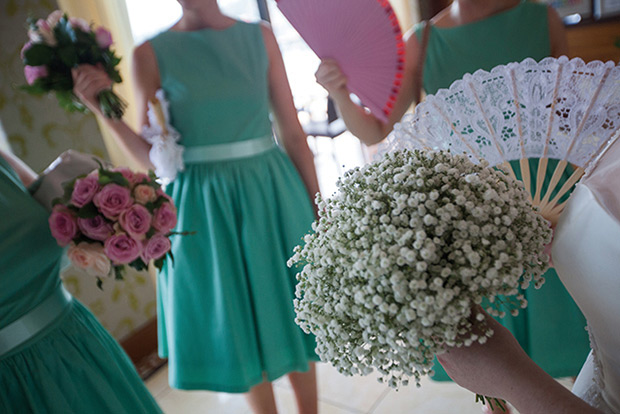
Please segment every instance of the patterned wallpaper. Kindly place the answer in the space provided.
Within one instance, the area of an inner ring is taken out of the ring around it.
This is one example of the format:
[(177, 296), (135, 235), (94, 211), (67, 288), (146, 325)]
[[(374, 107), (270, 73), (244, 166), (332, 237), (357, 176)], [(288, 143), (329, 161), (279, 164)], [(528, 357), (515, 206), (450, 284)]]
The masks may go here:
[[(20, 50), (26, 40), (26, 19), (30, 16), (38, 18), (43, 17), (58, 8), (55, 0), (0, 0), (0, 91), (0, 119), (12, 150), (36, 171), (41, 171), (62, 152), (69, 148), (107, 158), (107, 154), (94, 116), (79, 113), (69, 114), (59, 108), (54, 96), (38, 97), (30, 96), (17, 88), (25, 82), (20, 55)], [(116, 339), (121, 339), (155, 316), (155, 287), (149, 274), (127, 272), (126, 280), (121, 282), (111, 281), (104, 283), (103, 292), (97, 288), (94, 279), (74, 268), (68, 268), (61, 276), (69, 291), (90, 308), (104, 326)]]

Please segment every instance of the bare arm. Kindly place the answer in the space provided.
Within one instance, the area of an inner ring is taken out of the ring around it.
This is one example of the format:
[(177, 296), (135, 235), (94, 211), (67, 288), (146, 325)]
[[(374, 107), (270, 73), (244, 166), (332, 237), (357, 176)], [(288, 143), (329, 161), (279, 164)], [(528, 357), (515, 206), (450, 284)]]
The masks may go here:
[(327, 90), (337, 106), (341, 116), (350, 132), (367, 145), (371, 145), (379, 142), (385, 138), (393, 128), (394, 124), (400, 120), (413, 101), (414, 97), (414, 81), (418, 75), (416, 63), (419, 57), (420, 45), (414, 33), (410, 30), (405, 43), (405, 65), (402, 82), (396, 102), (387, 122), (383, 122), (371, 113), (367, 112), (352, 101), (350, 97), (350, 92), (347, 87), (347, 80), (334, 60), (327, 59), (322, 62), (316, 73), (317, 82)]
[[(98, 104), (96, 96), (102, 90), (110, 87), (112, 82), (102, 69), (91, 65), (82, 65), (73, 70), (74, 86), (74, 92), (91, 111), (102, 118), (105, 123), (114, 133), (121, 148), (127, 153), (144, 169), (153, 168), (149, 158), (150, 145), (138, 134), (122, 120), (114, 120), (103, 117)], [(134, 81), (137, 107), (140, 125), (144, 125), (147, 121), (147, 102), (149, 98), (154, 97), (160, 82), (155, 55), (148, 41), (134, 50), (132, 73)]]
[(509, 331), (488, 315), (485, 315), (488, 323), (494, 331), (494, 335), (483, 345), (477, 343), (468, 347), (450, 348), (447, 353), (440, 355), (438, 359), (450, 377), (461, 386), (479, 394), (505, 399), (515, 406), (520, 413), (525, 414), (543, 413), (594, 414), (599, 412), (580, 399), (546, 373), (529, 358)]
[(548, 6), (548, 23), (551, 52), (551, 56), (555, 57), (559, 57), (563, 55), (568, 55), (568, 43), (565, 28), (562, 20), (556, 11), (552, 6)]
[(315, 195), (319, 192), (318, 182), (314, 162), (314, 157), (307, 144), (307, 137), (299, 122), (280, 51), (273, 33), (267, 24), (262, 24), (263, 37), (269, 61), (268, 78), (270, 99), (275, 118), (278, 135), (286, 151), (299, 173), (304, 183), (316, 214), (317, 208), (314, 202)]
[(20, 159), (16, 156), (8, 152), (6, 152), (0, 149), (0, 154), (9, 164), (15, 171), (26, 188), (37, 178), (37, 174), (26, 164)]

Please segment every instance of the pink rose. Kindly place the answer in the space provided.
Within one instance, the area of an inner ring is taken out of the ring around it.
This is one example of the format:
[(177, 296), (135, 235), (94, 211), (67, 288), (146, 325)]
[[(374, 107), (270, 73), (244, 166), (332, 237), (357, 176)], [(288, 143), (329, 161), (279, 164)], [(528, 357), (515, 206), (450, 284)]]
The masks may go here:
[(105, 254), (103, 244), (82, 242), (76, 246), (73, 242), (67, 251), (67, 255), (70, 260), (75, 266), (85, 270), (89, 274), (95, 276), (104, 277), (110, 275), (111, 263)]
[(25, 58), (25, 52), (32, 47), (32, 40), (31, 42), (30, 40), (25, 43), (20, 52), (20, 56), (22, 60)]
[(128, 235), (123, 233), (112, 236), (105, 241), (104, 247), (104, 251), (107, 257), (116, 264), (129, 264), (138, 258), (142, 251), (142, 244)]
[(26, 65), (24, 68), (24, 73), (26, 80), (29, 85), (32, 85), (36, 80), (40, 78), (44, 78), (48, 76), (48, 72), (47, 67), (43, 65), (39, 66), (32, 66)]
[(56, 205), (53, 209), (51, 214), (48, 220), (52, 235), (60, 246), (65, 246), (77, 235), (78, 227), (76, 217), (73, 213), (64, 206), (60, 205)]
[(36, 23), (36, 25), (40, 31), (51, 31), (51, 28), (47, 21), (44, 19), (38, 19)]
[(51, 29), (55, 28), (58, 23), (63, 16), (63, 12), (59, 10), (56, 10), (51, 13), (48, 16), (46, 20), (48, 27)]
[(157, 196), (165, 198), (166, 200), (174, 206), (174, 202), (172, 199), (172, 197), (167, 194), (160, 188), (156, 191)]
[(113, 43), (112, 37), (109, 31), (102, 27), (98, 27), (95, 32), (96, 41), (100, 49), (106, 49), (110, 47)]
[(133, 194), (136, 201), (137, 202), (144, 205), (149, 202), (153, 202), (157, 199), (157, 195), (155, 189), (148, 185), (138, 185), (133, 189)]
[(123, 176), (124, 178), (128, 180), (130, 184), (133, 182), (134, 177), (134, 173), (130, 169), (123, 167), (118, 167), (111, 170), (115, 172), (120, 172)]
[(170, 240), (166, 236), (160, 235), (156, 235), (144, 242), (144, 248), (141, 257), (144, 262), (147, 263), (151, 260), (156, 260), (160, 258), (166, 254), (170, 250), (171, 246)]
[(123, 229), (132, 237), (138, 240), (142, 240), (151, 226), (151, 219), (152, 217), (148, 210), (143, 206), (139, 204), (134, 204), (128, 209), (122, 212), (119, 217), (119, 222)]
[[(39, 19), (36, 23), (37, 28), (37, 32), (39, 36), (39, 39), (45, 43), (50, 46), (57, 46), (57, 41), (54, 34), (52, 29), (47, 21), (43, 19)], [(35, 39), (31, 37), (31, 40), (36, 41)]]
[(105, 220), (102, 216), (98, 215), (92, 218), (78, 218), (77, 220), (78, 226), (80, 230), (85, 236), (94, 240), (105, 241), (112, 233), (113, 229), (112, 225)]
[(72, 194), (71, 198), (71, 202), (76, 206), (80, 208), (91, 202), (96, 193), (99, 191), (100, 187), (98, 180), (98, 176), (94, 175), (90, 175), (76, 180)]
[(136, 185), (141, 184), (142, 184), (146, 181), (147, 182), (151, 182), (151, 181), (150, 177), (146, 174), (141, 172), (136, 172), (132, 178), (132, 184)]
[(130, 191), (128, 188), (113, 183), (105, 185), (94, 197), (93, 201), (100, 211), (106, 218), (115, 220), (125, 210), (133, 204)]
[(83, 19), (79, 18), (71, 17), (69, 21), (73, 29), (78, 29), (86, 33), (90, 33), (91, 29), (89, 23)]
[(167, 233), (175, 227), (177, 223), (177, 212), (175, 206), (169, 202), (164, 202), (159, 208), (154, 211), (153, 220), (153, 227), (157, 230), (162, 233)]

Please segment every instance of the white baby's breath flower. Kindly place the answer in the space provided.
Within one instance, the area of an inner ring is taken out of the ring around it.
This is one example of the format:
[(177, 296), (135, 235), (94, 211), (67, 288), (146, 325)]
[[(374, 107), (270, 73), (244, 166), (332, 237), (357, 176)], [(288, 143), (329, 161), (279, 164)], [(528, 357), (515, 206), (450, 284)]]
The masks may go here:
[(543, 246), (550, 241), (550, 231), (547, 224), (531, 207), (521, 184), (482, 163), (476, 166), (467, 157), (443, 152), (405, 151), (387, 153), (380, 161), (347, 172), (338, 182), (339, 193), (324, 201), (318, 194), (319, 218), (289, 261), (289, 265), (301, 265), (295, 299), (296, 321), (304, 331), (316, 335), (318, 354), (345, 375), (367, 375), (376, 369), (382, 376), (382, 381), (393, 387), (406, 384), (409, 377), (419, 384), (421, 376), (432, 373), (432, 357), (446, 346), (465, 346), (486, 341), (492, 334), (482, 315), (470, 315), (474, 306), (484, 304), (492, 315), (513, 313), (528, 303), (517, 289), (532, 281), (538, 286), (544, 281), (540, 276), (545, 270)]

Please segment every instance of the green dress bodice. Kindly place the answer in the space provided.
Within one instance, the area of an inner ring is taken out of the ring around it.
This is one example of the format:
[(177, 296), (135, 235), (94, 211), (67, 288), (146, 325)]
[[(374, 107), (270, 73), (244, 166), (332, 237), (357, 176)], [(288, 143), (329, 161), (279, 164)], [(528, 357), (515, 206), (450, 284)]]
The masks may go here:
[[(523, 1), (517, 6), (479, 21), (474, 22), (455, 27), (445, 28), (431, 26), (423, 72), (423, 88), (427, 94), (434, 94), (438, 89), (447, 88), (456, 80), (462, 78), (465, 73), (473, 73), (480, 68), (487, 71), (498, 65), (521, 60), (530, 57), (537, 61), (551, 55), (546, 5)], [(421, 40), (423, 26), (419, 24), (415, 29), (416, 36)]]
[(162, 87), (170, 104), (170, 114), (173, 125), (179, 132), (185, 147), (219, 144), (246, 140), (271, 134), (267, 77), (268, 61), (259, 25), (237, 22), (229, 28), (222, 30), (205, 29), (191, 32), (166, 31), (150, 40), (156, 56)]

